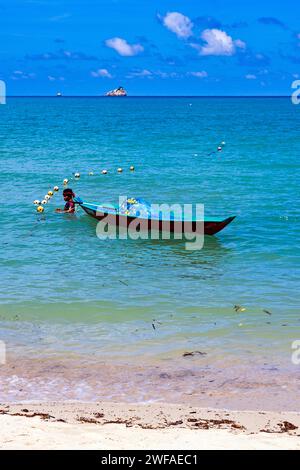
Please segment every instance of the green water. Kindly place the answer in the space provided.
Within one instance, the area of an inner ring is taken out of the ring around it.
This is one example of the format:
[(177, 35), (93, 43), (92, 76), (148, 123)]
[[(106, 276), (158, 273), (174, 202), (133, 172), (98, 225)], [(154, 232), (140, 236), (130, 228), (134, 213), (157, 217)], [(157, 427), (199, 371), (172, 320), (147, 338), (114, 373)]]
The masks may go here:
[[(271, 349), (273, 357), (290, 365), (291, 342), (299, 337), (300, 316), (299, 301), (299, 165), (300, 143), (299, 138), (300, 110), (287, 99), (192, 98), (66, 99), (8, 99), (7, 105), (0, 107), (1, 282), (0, 293), (0, 318), (1, 338), (13, 354), (32, 355), (64, 354), (93, 355), (133, 363), (141, 354), (156, 361), (175, 358), (178, 351), (202, 347), (210, 353), (210, 359), (235, 356), (241, 359), (250, 351), (259, 359), (265, 357)], [(96, 222), (80, 210), (74, 215), (56, 215), (53, 208), (63, 205), (61, 191), (54, 197), (42, 216), (36, 213), (32, 201), (41, 198), (55, 185), (62, 187), (63, 178), (69, 178), (72, 189), (86, 200), (117, 203), (119, 195), (140, 196), (154, 203), (204, 203), (206, 216), (226, 217), (237, 214), (235, 221), (216, 237), (206, 237), (203, 250), (186, 251), (184, 241), (130, 240), (101, 240), (96, 237)], [(223, 151), (209, 155), (222, 141), (227, 141)], [(237, 304), (247, 309), (237, 314), (232, 307)], [(76, 182), (71, 174), (81, 172), (81, 178)], [(103, 168), (108, 169), (108, 176), (100, 175)], [(135, 166), (135, 172), (129, 172), (130, 164)], [(124, 169), (122, 174), (117, 173), (118, 166)]]

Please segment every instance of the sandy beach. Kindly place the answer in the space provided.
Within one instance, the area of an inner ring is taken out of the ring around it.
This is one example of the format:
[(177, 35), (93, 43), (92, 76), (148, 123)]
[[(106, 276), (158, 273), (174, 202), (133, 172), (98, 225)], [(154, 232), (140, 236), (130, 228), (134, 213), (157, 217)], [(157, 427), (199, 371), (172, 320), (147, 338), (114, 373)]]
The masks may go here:
[(161, 404), (133, 405), (117, 403), (46, 403), (36, 404), (0, 404), (0, 449), (93, 449), (102, 450), (175, 449), (179, 450), (190, 449), (198, 450), (209, 449), (300, 449), (300, 413), (292, 412), (266, 412), (213, 410), (182, 405), (165, 405)]

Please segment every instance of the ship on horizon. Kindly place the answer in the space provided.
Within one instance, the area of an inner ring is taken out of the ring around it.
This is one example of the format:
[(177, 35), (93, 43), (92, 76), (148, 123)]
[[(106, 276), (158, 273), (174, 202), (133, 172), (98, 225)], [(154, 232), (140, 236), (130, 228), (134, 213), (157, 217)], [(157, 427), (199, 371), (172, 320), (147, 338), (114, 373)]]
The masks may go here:
[(118, 87), (118, 88), (108, 91), (105, 95), (106, 96), (124, 96), (122, 97), (127, 96), (127, 94), (126, 90), (122, 87)]

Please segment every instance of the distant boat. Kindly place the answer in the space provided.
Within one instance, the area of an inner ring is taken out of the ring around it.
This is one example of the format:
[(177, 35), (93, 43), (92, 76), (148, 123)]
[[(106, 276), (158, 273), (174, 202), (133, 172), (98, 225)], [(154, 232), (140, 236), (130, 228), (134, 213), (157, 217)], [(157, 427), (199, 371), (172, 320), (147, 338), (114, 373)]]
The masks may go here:
[(61, 92), (57, 92), (56, 95), (56, 97), (62, 97), (62, 93)]
[(108, 97), (115, 96), (127, 96), (127, 94), (126, 90), (122, 87), (119, 87), (117, 88), (107, 92), (105, 95), (106, 96), (110, 96)]

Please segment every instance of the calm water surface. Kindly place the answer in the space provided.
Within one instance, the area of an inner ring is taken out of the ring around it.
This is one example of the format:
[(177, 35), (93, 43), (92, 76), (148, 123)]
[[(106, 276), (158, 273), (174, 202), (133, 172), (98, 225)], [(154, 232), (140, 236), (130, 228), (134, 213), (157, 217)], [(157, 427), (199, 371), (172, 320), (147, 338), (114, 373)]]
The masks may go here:
[[(84, 364), (101, 363), (111, 367), (126, 364), (128, 369), (142, 365), (152, 367), (176, 367), (184, 351), (200, 350), (207, 354), (189, 361), (189, 367), (220, 367), (220, 360), (227, 371), (232, 366), (246, 367), (251, 357), (251, 364), (276, 364), (299, 375), (299, 367), (291, 364), (291, 342), (300, 337), (299, 278), (299, 240), (300, 222), (299, 203), (300, 107), (293, 106), (288, 99), (170, 98), (91, 99), (76, 98), (8, 99), (7, 105), (0, 107), (1, 282), (0, 291), (0, 337), (6, 344), (10, 364), (22, 364), (23, 374), (30, 376), (30, 360), (75, 360), (80, 372)], [(62, 186), (63, 178), (69, 178), (73, 190), (86, 200), (117, 203), (119, 195), (140, 196), (154, 203), (205, 203), (205, 215), (221, 217), (238, 215), (233, 223), (215, 237), (206, 237), (204, 248), (199, 251), (187, 251), (182, 241), (100, 240), (96, 237), (96, 223), (80, 210), (74, 215), (56, 215), (53, 208), (62, 205), (61, 193), (56, 194), (42, 216), (36, 214), (33, 199), (41, 199), (53, 185)], [(10, 384), (0, 398), (30, 399), (30, 388), (22, 395)], [(50, 385), (40, 390), (40, 397), (52, 397)], [(227, 141), (223, 151), (209, 155), (222, 141)], [(237, 303), (247, 309), (237, 314), (233, 308)], [(71, 178), (75, 171), (82, 173), (79, 182)], [(104, 167), (110, 172), (107, 176), (100, 174)], [(82, 398), (80, 388), (73, 398)], [(124, 168), (123, 174), (117, 174), (117, 167)], [(92, 384), (88, 399), (94, 397)], [(135, 172), (128, 171), (131, 164), (135, 166)], [(6, 379), (11, 381), (11, 375), (6, 371)], [(142, 389), (151, 386), (144, 381)], [(102, 397), (111, 398), (104, 390)]]

